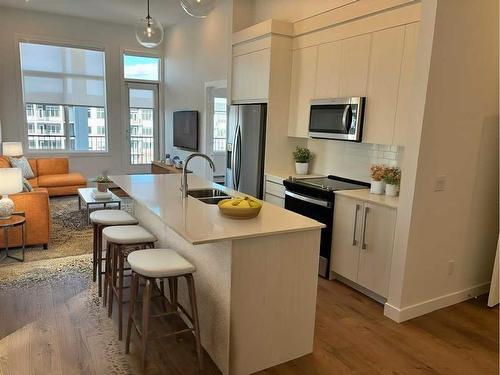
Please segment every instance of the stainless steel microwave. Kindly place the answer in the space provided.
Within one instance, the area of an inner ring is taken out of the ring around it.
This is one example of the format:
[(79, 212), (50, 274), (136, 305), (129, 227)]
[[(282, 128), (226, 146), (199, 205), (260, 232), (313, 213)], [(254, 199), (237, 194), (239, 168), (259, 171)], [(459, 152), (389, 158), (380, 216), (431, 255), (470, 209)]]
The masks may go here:
[(361, 142), (365, 101), (365, 97), (349, 97), (351, 98), (328, 99), (312, 100), (310, 108), (309, 135), (312, 138), (318, 138), (340, 140), (356, 142)]

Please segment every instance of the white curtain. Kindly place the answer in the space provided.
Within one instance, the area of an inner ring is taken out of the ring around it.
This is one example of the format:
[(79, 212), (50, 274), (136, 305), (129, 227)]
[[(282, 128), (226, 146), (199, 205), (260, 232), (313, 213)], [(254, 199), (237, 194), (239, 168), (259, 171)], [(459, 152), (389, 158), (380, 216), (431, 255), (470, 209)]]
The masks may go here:
[(129, 104), (131, 108), (148, 108), (153, 109), (155, 108), (155, 104), (154, 91), (150, 89), (149, 90), (143, 89), (136, 89), (134, 88), (129, 90)]
[(55, 104), (96, 107), (105, 107), (105, 88), (104, 51), (49, 45), (20, 42), (21, 63), (23, 82), (24, 101), (28, 103)]

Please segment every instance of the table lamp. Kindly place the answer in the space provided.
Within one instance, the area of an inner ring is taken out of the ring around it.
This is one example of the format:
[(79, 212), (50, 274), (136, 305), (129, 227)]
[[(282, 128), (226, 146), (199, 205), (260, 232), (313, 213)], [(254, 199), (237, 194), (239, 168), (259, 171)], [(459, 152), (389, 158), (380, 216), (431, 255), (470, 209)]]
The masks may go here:
[(19, 168), (0, 168), (0, 194), (2, 195), (2, 199), (0, 199), (0, 220), (4, 220), (10, 218), (14, 209), (14, 204), (12, 200), (8, 198), (8, 194), (12, 194), (20, 192), (23, 190), (22, 174), (22, 170)]
[(23, 150), (22, 143), (20, 142), (3, 142), (2, 145), (3, 151), (3, 155), (6, 156), (11, 157), (15, 157), (22, 156), (23, 154)]

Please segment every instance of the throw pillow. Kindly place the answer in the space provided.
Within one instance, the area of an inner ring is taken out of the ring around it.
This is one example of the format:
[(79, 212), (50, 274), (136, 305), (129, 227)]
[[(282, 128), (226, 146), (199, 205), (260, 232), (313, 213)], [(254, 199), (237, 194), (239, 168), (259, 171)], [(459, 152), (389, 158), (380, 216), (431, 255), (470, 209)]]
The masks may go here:
[(27, 179), (23, 177), (23, 192), (29, 192), (33, 191), (33, 189), (31, 185), (27, 180)]
[(35, 177), (35, 176), (31, 167), (26, 157), (14, 158), (9, 158), (12, 167), (19, 168), (22, 170), (23, 177), (27, 179), (31, 179)]

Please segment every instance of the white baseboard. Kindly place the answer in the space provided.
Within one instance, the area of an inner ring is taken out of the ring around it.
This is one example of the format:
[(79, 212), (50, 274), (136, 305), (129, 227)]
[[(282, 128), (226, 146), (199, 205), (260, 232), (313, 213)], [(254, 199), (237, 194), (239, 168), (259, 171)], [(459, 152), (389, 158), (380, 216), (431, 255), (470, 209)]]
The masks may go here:
[(384, 308), (384, 315), (398, 323), (421, 316), (436, 310), (456, 304), (483, 294), (488, 293), (490, 284), (489, 282), (488, 282), (465, 289), (415, 304), (407, 307), (398, 308), (386, 302)]

